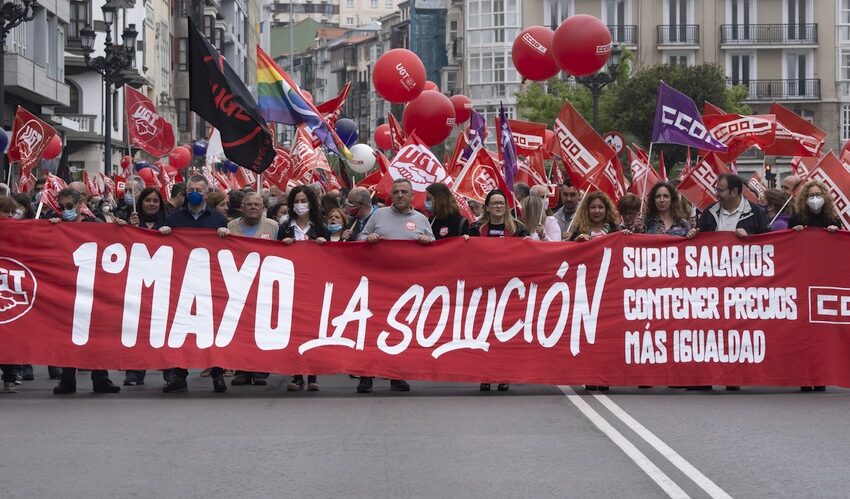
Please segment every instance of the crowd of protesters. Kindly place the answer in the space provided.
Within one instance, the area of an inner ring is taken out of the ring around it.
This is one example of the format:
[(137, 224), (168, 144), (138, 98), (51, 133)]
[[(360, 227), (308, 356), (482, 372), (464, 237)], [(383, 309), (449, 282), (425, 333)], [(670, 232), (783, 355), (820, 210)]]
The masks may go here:
[[(424, 245), (448, 237), (519, 237), (543, 243), (566, 241), (583, 242), (615, 232), (693, 238), (698, 232), (727, 231), (742, 238), (774, 230), (819, 227), (835, 232), (842, 227), (832, 196), (824, 184), (815, 180), (803, 183), (794, 175), (784, 178), (780, 189), (768, 189), (756, 205), (744, 196), (745, 183), (737, 175), (720, 175), (715, 191), (718, 201), (700, 213), (679, 194), (674, 183), (660, 182), (652, 186), (644, 200), (630, 193), (615, 203), (603, 192), (579, 192), (569, 182), (559, 186), (558, 207), (550, 211), (548, 193), (545, 187), (517, 184), (513, 193), (491, 190), (482, 204), (469, 202), (476, 218), (473, 222), (464, 217), (450, 189), (442, 183), (427, 187), (423, 212), (413, 208), (414, 191), (406, 179), (394, 182), (386, 205), (377, 201), (369, 190), (363, 187), (325, 192), (322, 185), (298, 186), (285, 193), (275, 187), (257, 192), (251, 185), (226, 193), (214, 190), (203, 175), (193, 175), (184, 183), (173, 185), (168, 200), (138, 177), (129, 178), (123, 196), (90, 196), (83, 182), (72, 182), (57, 195), (58, 213), (45, 208), (40, 216), (54, 223), (116, 223), (169, 234), (173, 228), (193, 227), (215, 230), (220, 237), (239, 236), (276, 240), (288, 245), (303, 241), (325, 242), (360, 241), (375, 243), (385, 239), (415, 240)], [(35, 219), (44, 183), (40, 180), (31, 193), (0, 196), (0, 218)], [(3, 393), (14, 393), (18, 384), (34, 378), (32, 366), (2, 365)], [(53, 393), (67, 394), (76, 392), (76, 368), (49, 366), (48, 377), (60, 380)], [(187, 369), (177, 367), (163, 371), (165, 394), (188, 391)], [(236, 371), (230, 385), (266, 385), (269, 372)], [(316, 374), (304, 373), (294, 375), (286, 388), (290, 391), (321, 389)], [(111, 381), (106, 370), (92, 370), (93, 392), (116, 393), (121, 389)], [(224, 367), (213, 367), (203, 372), (212, 378), (214, 392), (227, 392)], [(124, 386), (145, 385), (146, 371), (135, 370), (125, 372)], [(483, 380), (479, 390), (488, 392), (494, 382), (500, 392), (510, 390), (505, 380)], [(373, 377), (360, 377), (356, 392), (367, 393), (373, 389)], [(409, 391), (412, 387), (404, 380), (390, 380), (390, 390)], [(823, 391), (823, 386), (805, 386), (802, 391)], [(587, 390), (607, 390), (606, 386), (586, 385)], [(711, 389), (703, 386), (688, 389)]]

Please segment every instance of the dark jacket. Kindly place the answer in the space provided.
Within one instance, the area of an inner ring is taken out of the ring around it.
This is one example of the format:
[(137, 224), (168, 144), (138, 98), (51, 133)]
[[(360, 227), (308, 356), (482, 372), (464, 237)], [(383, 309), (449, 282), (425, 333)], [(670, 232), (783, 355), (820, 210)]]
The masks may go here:
[[(469, 230), (469, 235), (472, 236), (489, 237), (489, 224), (477, 222), (471, 226)], [(513, 233), (507, 233), (506, 231), (505, 237), (525, 237), (530, 235), (528, 229), (519, 221), (515, 219), (516, 231)]]
[[(746, 204), (738, 222), (736, 227), (743, 229), (749, 234), (758, 234), (768, 232), (768, 220), (765, 212), (761, 207), (744, 198), (743, 200)], [(702, 213), (697, 224), (697, 228), (701, 231), (706, 232), (713, 232), (717, 230), (718, 222), (718, 215), (720, 208), (720, 203), (715, 203)]]
[(164, 224), (172, 228), (203, 228), (216, 229), (226, 227), (228, 222), (224, 216), (216, 210), (206, 206), (197, 219), (187, 207), (182, 208), (169, 215)]
[(469, 225), (467, 219), (458, 213), (453, 213), (442, 219), (433, 219), (431, 222), (432, 231), (436, 239), (440, 239), (448, 237), (452, 237), (461, 236), (467, 234), (469, 230)]
[[(319, 226), (311, 225), (306, 234), (307, 239), (314, 240), (320, 237), (327, 239), (329, 239), (330, 235), (325, 225), (321, 224)], [(295, 235), (291, 220), (283, 224), (280, 225), (278, 231), (278, 240), (290, 238), (294, 239)]]
[(808, 220), (804, 223), (801, 217), (797, 214), (792, 215), (788, 223), (788, 227), (792, 228), (798, 225), (802, 225), (810, 227), (821, 227), (825, 228), (831, 225), (834, 225), (840, 229), (844, 226), (839, 218), (829, 219), (824, 215), (824, 211), (822, 210), (819, 214), (810, 213)]
[(370, 218), (374, 214), (378, 207), (372, 206), (372, 210), (369, 215), (360, 220), (356, 217), (352, 217), (347, 228), (352, 230), (351, 234), (349, 238), (350, 241), (357, 241), (359, 235), (365, 227)]

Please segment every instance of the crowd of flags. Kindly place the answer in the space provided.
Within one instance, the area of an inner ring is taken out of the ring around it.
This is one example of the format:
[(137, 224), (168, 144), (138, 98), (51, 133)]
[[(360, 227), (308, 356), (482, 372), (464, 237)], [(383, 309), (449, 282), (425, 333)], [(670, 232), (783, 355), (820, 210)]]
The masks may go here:
[[(681, 194), (701, 210), (716, 201), (715, 186), (718, 175), (737, 172), (735, 161), (749, 148), (758, 148), (767, 156), (790, 156), (792, 168), (802, 179), (820, 179), (831, 191), (846, 227), (850, 228), (850, 152), (823, 152), (827, 132), (776, 102), (766, 115), (736, 115), (706, 101), (701, 114), (693, 100), (662, 81), (659, 86), (655, 119), (648, 151), (633, 143), (624, 150), (629, 177), (618, 155), (567, 100), (549, 131), (546, 124), (508, 118), (503, 105), (495, 122), (496, 152), (484, 147), (489, 133), (485, 117), (473, 110), (468, 128), (458, 136), (452, 152), (441, 162), (415, 134), (408, 134), (391, 113), (387, 115), (392, 143), (392, 160), (376, 150), (377, 169), (356, 183), (386, 198), (393, 178), (414, 178), (415, 206), (423, 208), (424, 188), (429, 182), (442, 181), (451, 187), (465, 213), (471, 214), (465, 200), (483, 202), (488, 192), (499, 188), (508, 194), (510, 204), (515, 183), (546, 186), (553, 206), (557, 203), (558, 186), (567, 177), (578, 190), (605, 192), (615, 203), (628, 192), (645, 199), (648, 190), (658, 181), (668, 181), (663, 154), (658, 154), (658, 169), (652, 167), (652, 145), (664, 143), (687, 147), (687, 159), (678, 179)], [(258, 46), (258, 99), (253, 98), (242, 80), (189, 20), (190, 108), (211, 125), (205, 160), (199, 170), (215, 188), (225, 191), (255, 184), (287, 190), (295, 185), (319, 182), (329, 189), (354, 186), (343, 166), (337, 172), (330, 165), (322, 147), (344, 159), (352, 156), (334, 130), (351, 86), (347, 83), (337, 97), (316, 106), (282, 69)], [(125, 102), (130, 145), (161, 159), (175, 148), (173, 129), (144, 95), (125, 86)], [(9, 152), (10, 161), (20, 164), (19, 192), (27, 192), (35, 183), (35, 166), (56, 130), (21, 107), (17, 109)], [(82, 174), (92, 194), (121, 196), (134, 166), (122, 164), (125, 170), (113, 176)], [(167, 199), (174, 184), (183, 180), (183, 172), (158, 160), (152, 181)], [(275, 142), (275, 124), (294, 126), (297, 131), (289, 149)], [(758, 171), (747, 180), (746, 197), (755, 200), (766, 190), (762, 174)], [(65, 181), (47, 173), (48, 192), (59, 192)], [(217, 167), (225, 158), (237, 166), (235, 170)], [(55, 202), (48, 193), (45, 203)]]

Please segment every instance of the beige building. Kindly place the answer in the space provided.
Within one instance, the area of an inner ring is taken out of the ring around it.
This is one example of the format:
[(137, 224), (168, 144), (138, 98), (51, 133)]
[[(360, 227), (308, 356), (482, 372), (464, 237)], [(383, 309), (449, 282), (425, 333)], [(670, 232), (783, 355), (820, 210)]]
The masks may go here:
[(339, 26), (349, 28), (353, 28), (370, 23), (379, 22), (381, 18), (398, 10), (397, 4), (397, 0), (339, 0)]

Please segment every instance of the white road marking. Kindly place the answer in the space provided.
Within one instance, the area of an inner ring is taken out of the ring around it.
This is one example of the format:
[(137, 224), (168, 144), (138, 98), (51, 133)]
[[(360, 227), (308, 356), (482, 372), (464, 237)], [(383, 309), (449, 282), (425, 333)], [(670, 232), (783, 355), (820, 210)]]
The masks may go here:
[(689, 498), (686, 492), (682, 489), (633, 444), (608, 422), (568, 385), (560, 385), (559, 389), (563, 392), (569, 401), (574, 405), (593, 423), (639, 467), (671, 498)]
[(659, 438), (631, 416), (605, 394), (594, 394), (595, 398), (613, 414), (648, 443), (689, 478), (713, 498), (731, 499), (732, 497)]

